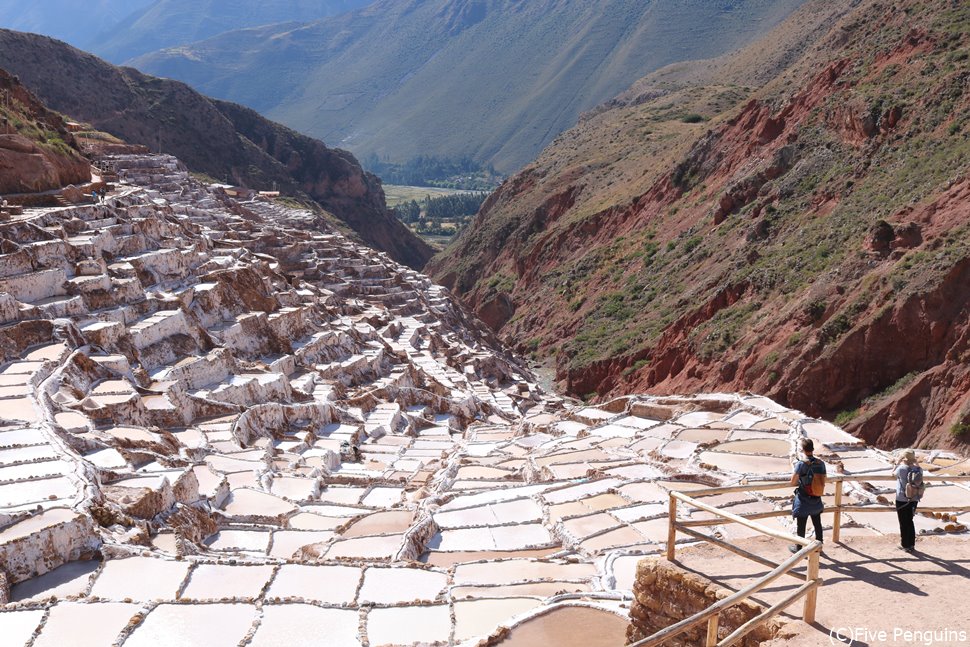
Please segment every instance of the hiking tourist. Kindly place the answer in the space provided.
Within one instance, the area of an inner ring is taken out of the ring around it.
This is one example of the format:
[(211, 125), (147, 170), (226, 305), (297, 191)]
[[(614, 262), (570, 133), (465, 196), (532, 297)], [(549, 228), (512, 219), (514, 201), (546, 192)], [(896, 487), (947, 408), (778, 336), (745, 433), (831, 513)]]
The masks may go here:
[(915, 534), (914, 517), (917, 506), (924, 492), (923, 472), (917, 461), (916, 454), (912, 449), (904, 450), (894, 471), (897, 479), (896, 502), (896, 509), (900, 527), (901, 549), (912, 553), (915, 549)]
[[(824, 507), (821, 497), (824, 492), (826, 470), (824, 462), (814, 456), (814, 442), (810, 439), (806, 438), (801, 440), (801, 447), (805, 459), (796, 463), (790, 482), (797, 487), (794, 493), (792, 515), (796, 520), (798, 537), (805, 537), (808, 518), (812, 519), (816, 540), (823, 541), (821, 514)], [(801, 549), (801, 546), (793, 544), (789, 550), (794, 553)]]

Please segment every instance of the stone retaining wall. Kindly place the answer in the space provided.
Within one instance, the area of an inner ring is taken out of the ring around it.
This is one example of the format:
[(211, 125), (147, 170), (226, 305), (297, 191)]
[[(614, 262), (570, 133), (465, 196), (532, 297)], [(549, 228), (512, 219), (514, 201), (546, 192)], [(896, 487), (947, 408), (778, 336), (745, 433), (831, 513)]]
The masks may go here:
[[(645, 558), (639, 562), (633, 591), (635, 600), (631, 610), (631, 623), (627, 630), (628, 643), (633, 643), (704, 610), (732, 593), (701, 576), (690, 572), (663, 558)], [(720, 640), (765, 609), (760, 605), (747, 601), (733, 606), (720, 614), (719, 635)], [(704, 644), (707, 624), (706, 623), (665, 643), (672, 647), (694, 647)], [(757, 646), (775, 636), (779, 628), (778, 622), (771, 621), (749, 635), (738, 645), (745, 647)]]

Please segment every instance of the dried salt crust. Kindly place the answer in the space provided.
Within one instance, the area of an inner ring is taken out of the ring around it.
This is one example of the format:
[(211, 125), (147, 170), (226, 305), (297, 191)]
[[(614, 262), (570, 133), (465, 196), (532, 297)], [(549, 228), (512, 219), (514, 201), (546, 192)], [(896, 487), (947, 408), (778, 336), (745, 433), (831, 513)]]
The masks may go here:
[[(619, 644), (636, 562), (664, 545), (668, 492), (739, 480), (788, 476), (799, 437), (815, 437), (825, 461), (849, 473), (882, 473), (889, 458), (836, 428), (759, 397), (719, 394), (680, 398), (633, 397), (578, 409), (539, 389), (521, 363), (492, 344), (443, 289), (382, 255), (350, 243), (312, 214), (258, 199), (238, 202), (192, 181), (175, 159), (163, 156), (119, 156), (101, 163), (121, 178), (107, 205), (31, 210), (0, 226), (0, 235), (19, 244), (38, 269), (26, 275), (13, 254), (0, 255), (1, 300), (0, 327), (65, 316), (72, 321), (58, 341), (23, 349), (0, 372), (0, 494), (0, 564), (12, 577), (11, 602), (0, 609), (0, 629), (6, 644), (237, 645), (473, 644), (492, 634), (504, 644)], [(712, 503), (742, 514), (784, 508), (789, 502), (780, 494), (752, 492), (711, 497)], [(846, 533), (895, 533), (892, 514), (850, 513)], [(929, 490), (927, 504), (964, 502), (969, 488), (950, 484)], [(847, 499), (876, 506), (891, 490), (851, 486)], [(959, 470), (961, 457), (925, 453), (928, 466)], [(920, 517), (916, 527), (933, 533), (957, 521)], [(746, 529), (714, 527), (727, 538), (744, 537)], [(352, 462), (345, 442), (360, 447), (362, 462)], [(787, 517), (764, 521), (785, 528)]]

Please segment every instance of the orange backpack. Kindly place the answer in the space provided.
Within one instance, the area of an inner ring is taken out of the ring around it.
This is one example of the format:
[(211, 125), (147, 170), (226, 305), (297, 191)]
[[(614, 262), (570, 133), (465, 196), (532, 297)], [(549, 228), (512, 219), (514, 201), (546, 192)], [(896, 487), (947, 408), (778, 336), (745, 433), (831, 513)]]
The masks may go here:
[(799, 477), (799, 485), (805, 495), (815, 497), (820, 497), (824, 494), (826, 478), (824, 463), (813, 456), (809, 461), (805, 462), (808, 467), (807, 471)]

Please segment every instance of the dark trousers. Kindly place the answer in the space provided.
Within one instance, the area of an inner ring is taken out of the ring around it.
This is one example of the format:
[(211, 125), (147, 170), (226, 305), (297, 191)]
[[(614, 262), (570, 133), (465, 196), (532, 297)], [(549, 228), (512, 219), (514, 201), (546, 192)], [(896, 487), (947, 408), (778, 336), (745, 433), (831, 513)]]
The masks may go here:
[(918, 503), (915, 501), (907, 502), (896, 500), (896, 509), (900, 528), (901, 544), (903, 548), (913, 548), (915, 545), (915, 528), (913, 520)]
[[(811, 515), (811, 517), (815, 533), (815, 537), (819, 542), (823, 541), (821, 513)], [(799, 537), (805, 537), (808, 517), (796, 517), (797, 527), (797, 533)]]

